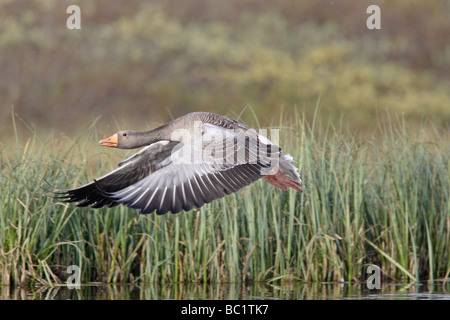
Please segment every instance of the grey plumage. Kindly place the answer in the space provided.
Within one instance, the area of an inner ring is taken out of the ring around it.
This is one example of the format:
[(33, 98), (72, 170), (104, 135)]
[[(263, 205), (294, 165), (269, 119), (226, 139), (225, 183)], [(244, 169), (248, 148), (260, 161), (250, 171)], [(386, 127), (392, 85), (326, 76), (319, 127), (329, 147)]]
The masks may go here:
[(122, 203), (143, 213), (155, 212), (160, 215), (169, 212), (176, 213), (190, 210), (235, 192), (263, 177), (271, 170), (280, 169), (283, 177), (290, 181), (287, 185), (301, 191), (301, 181), (296, 169), (291, 163), (291, 157), (282, 153), (280, 148), (266, 138), (239, 122), (219, 115), (203, 112), (197, 112), (188, 114), (153, 130), (144, 132), (120, 131), (109, 138), (101, 141), (102, 145), (123, 148), (132, 148), (145, 147), (138, 152), (120, 163), (117, 169), (92, 182), (78, 188), (56, 192), (58, 198), (66, 202), (78, 202), (78, 206), (91, 206), (96, 209), (103, 206), (112, 207)]

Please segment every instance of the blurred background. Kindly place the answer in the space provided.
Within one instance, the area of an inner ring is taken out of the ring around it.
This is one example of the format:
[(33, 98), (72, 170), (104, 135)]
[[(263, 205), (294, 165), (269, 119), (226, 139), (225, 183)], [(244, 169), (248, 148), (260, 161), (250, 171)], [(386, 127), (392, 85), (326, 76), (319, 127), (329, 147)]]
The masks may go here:
[[(261, 126), (277, 124), (280, 118), (292, 117), (296, 108), (310, 120), (319, 104), (318, 116), (333, 122), (341, 119), (351, 131), (364, 132), (372, 130), (383, 115), (404, 117), (411, 126), (424, 123), (446, 131), (450, 122), (450, 2), (446, 0), (356, 1), (231, 0), (89, 1), (38, 1), (0, 0), (0, 130), (2, 143), (11, 136), (11, 115), (14, 111), (22, 121), (17, 121), (18, 128), (25, 128), (23, 121), (44, 134), (47, 130), (69, 134), (83, 132), (101, 115), (97, 127), (145, 130), (192, 111), (210, 111), (240, 119), (252, 126), (257, 118)], [(381, 30), (370, 30), (366, 27), (367, 7), (376, 3), (381, 9)], [(81, 30), (66, 29), (67, 6), (77, 4), (81, 10)]]

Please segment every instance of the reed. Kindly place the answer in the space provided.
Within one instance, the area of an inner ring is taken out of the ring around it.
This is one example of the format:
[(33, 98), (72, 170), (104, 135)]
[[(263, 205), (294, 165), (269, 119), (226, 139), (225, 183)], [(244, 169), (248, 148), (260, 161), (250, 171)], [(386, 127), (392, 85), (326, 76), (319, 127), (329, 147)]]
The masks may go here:
[(0, 284), (40, 283), (50, 285), (66, 283), (68, 265), (80, 266), (82, 282), (155, 282), (314, 281), (359, 281), (364, 278), (364, 266), (371, 263), (380, 266), (384, 275), (391, 279), (406, 281), (447, 278), (450, 272), (450, 259), (448, 247), (450, 240), (449, 162), (450, 146), (448, 137), (436, 135), (431, 141), (423, 131), (412, 135), (402, 123), (389, 122), (367, 139), (361, 139), (338, 128), (323, 126), (316, 119), (310, 127), (299, 114), (287, 127), (280, 127), (281, 147), (297, 159), (305, 186), (303, 193), (281, 191), (261, 180), (237, 193), (186, 213), (160, 216), (155, 214), (143, 215), (122, 206), (109, 209), (78, 208), (71, 204), (60, 203), (49, 197), (41, 188), (44, 178), (60, 188), (75, 187), (111, 169), (117, 165), (107, 157), (111, 151), (89, 147), (97, 138), (93, 128), (73, 142), (65, 138), (63, 147), (57, 138), (41, 139), (30, 127), (30, 139), (21, 144), (17, 131), (14, 145), (1, 145), (0, 260)]

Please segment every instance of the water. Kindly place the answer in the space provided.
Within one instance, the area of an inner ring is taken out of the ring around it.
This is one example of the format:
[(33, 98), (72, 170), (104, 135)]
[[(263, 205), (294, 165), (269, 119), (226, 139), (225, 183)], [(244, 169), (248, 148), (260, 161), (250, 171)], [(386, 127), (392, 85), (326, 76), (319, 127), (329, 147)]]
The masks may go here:
[(394, 284), (384, 283), (379, 290), (369, 290), (365, 283), (360, 284), (340, 283), (309, 283), (295, 282), (283, 285), (272, 283), (257, 283), (250, 285), (243, 285), (238, 283), (220, 284), (211, 284), (183, 283), (163, 285), (153, 284), (141, 284), (137, 285), (127, 284), (122, 284), (109, 285), (94, 283), (86, 285), (81, 285), (79, 289), (70, 289), (66, 286), (42, 287), (10, 287), (6, 286), (0, 287), (0, 300), (124, 300), (219, 300), (343, 300), (450, 300), (450, 282), (436, 281), (432, 283)]

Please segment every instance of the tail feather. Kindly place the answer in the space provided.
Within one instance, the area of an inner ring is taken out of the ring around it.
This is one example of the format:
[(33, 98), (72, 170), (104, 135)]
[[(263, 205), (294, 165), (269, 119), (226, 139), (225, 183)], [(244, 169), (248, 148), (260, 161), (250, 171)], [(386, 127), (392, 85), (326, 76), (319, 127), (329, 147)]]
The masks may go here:
[(280, 160), (278, 165), (274, 166), (272, 174), (266, 175), (262, 178), (266, 181), (276, 186), (285, 191), (287, 191), (289, 187), (299, 191), (303, 193), (302, 185), (302, 181), (298, 172), (297, 171), (298, 169), (290, 162), (293, 162), (292, 156), (285, 154), (281, 154)]

